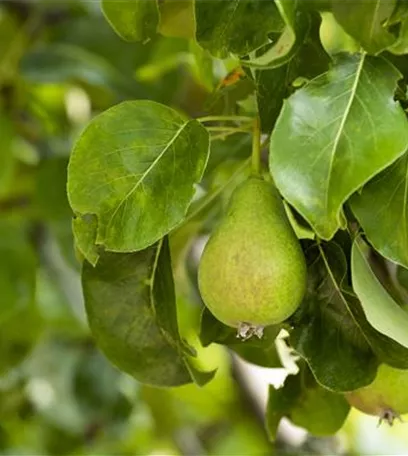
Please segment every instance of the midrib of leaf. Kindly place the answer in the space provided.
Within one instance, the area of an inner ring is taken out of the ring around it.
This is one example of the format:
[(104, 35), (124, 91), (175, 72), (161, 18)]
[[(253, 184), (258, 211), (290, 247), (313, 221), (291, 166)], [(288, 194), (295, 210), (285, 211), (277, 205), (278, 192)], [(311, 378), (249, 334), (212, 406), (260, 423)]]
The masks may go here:
[(127, 201), (143, 181), (164, 155), (167, 151), (177, 139), (181, 133), (188, 123), (189, 122), (185, 122), (179, 129), (163, 150), (156, 158), (143, 174), (133, 187), (120, 202), (110, 218), (108, 225), (109, 226), (111, 225), (117, 213), (125, 201)]
[(330, 184), (334, 159), (337, 149), (340, 140), (345, 127), (346, 122), (350, 112), (355, 97), (363, 66), (365, 59), (365, 54), (362, 54), (360, 62), (356, 71), (355, 79), (352, 87), (350, 93), (350, 97), (348, 102), (338, 130), (336, 136), (334, 140), (333, 145), (329, 166), (325, 198), (325, 204), (326, 214), (328, 210)]
[(220, 32), (221, 41), (223, 41), (226, 35), (227, 30), (233, 20), (233, 16), (234, 16), (237, 9), (239, 5), (239, 1), (241, 0), (235, 0), (234, 3), (235, 3), (233, 11), (230, 14), (228, 18), (229, 19), (225, 21), (224, 26)]
[(404, 159), (406, 160), (405, 181), (404, 193), (403, 204), (403, 230), (405, 234), (404, 238), (405, 248), (405, 255), (408, 249), (408, 244), (407, 223), (406, 208), (408, 201), (407, 202), (408, 194), (408, 159)]
[[(157, 271), (159, 258), (161, 253), (161, 249), (163, 248), (163, 237), (158, 243), (153, 265), (151, 276), (147, 279), (149, 287), (149, 294), (150, 300), (149, 304), (151, 309), (154, 320), (157, 321), (157, 314), (155, 305), (155, 301), (153, 293), (155, 280)], [(162, 327), (158, 326), (160, 332), (168, 343), (180, 353), (181, 351), (179, 345), (174, 341), (172, 336), (165, 331)]]
[[(276, 1), (276, 5), (281, 16), (286, 24), (290, 29), (292, 33), (293, 36), (294, 34), (294, 25), (293, 16), (289, 17), (285, 8), (284, 4), (281, 0), (277, 0), (279, 1)], [(294, 6), (293, 8), (296, 12), (297, 4), (297, 0), (293, 1)]]
[(377, 0), (376, 3), (371, 24), (369, 36), (369, 37), (371, 41), (374, 34), (374, 28), (376, 21), (376, 20), (378, 13), (379, 7), (381, 0)]
[(324, 252), (320, 244), (318, 244), (319, 251), (321, 255), (327, 271), (332, 282), (341, 300), (344, 304), (349, 314), (356, 325), (360, 330), (361, 333), (369, 346), (372, 347), (372, 345), (367, 337), (356, 319), (350, 309), (347, 301), (344, 297), (343, 293), (337, 281), (332, 272)]

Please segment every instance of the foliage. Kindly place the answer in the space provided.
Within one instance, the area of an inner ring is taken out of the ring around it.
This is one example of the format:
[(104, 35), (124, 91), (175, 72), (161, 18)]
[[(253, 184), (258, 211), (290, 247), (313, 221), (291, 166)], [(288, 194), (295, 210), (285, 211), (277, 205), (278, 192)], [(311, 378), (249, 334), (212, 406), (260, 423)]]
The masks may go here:
[[(408, 364), (407, 308), (408, 304), (408, 157), (407, 84), (408, 76), (408, 9), (402, 0), (315, 1), (281, 0), (134, 0), (91, 2), (73, 1), (69, 3), (7, 1), (0, 4), (0, 417), (0, 453), (94, 454), (99, 453), (146, 454), (160, 446), (166, 453), (217, 454), (271, 449), (281, 418), (286, 417), (315, 435), (331, 435), (341, 428), (350, 408), (341, 394), (372, 383), (380, 363), (407, 370)], [(201, 247), (221, 218), (234, 188), (257, 168), (278, 188), (308, 263), (308, 289), (299, 310), (280, 326), (267, 328), (262, 339), (237, 340), (234, 330), (218, 322), (204, 307), (197, 290), (197, 269)], [(280, 331), (286, 331), (285, 345), (299, 366), (280, 389), (270, 388), (266, 414), (267, 434), (260, 430), (256, 415), (247, 413), (241, 387), (228, 373), (227, 350), (254, 364), (270, 368), (281, 366)], [(215, 425), (224, 426), (222, 437), (213, 431)], [(177, 435), (181, 427), (188, 437)], [(22, 424), (31, 423), (24, 434)]]

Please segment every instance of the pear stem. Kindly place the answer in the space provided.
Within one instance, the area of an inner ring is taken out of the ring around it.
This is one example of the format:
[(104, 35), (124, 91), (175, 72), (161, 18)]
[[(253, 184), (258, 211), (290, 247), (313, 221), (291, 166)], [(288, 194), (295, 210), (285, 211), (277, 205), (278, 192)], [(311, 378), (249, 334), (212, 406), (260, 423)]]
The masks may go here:
[(254, 121), (253, 131), (252, 152), (252, 174), (256, 176), (261, 176), (261, 135), (260, 122), (259, 117), (256, 117)]

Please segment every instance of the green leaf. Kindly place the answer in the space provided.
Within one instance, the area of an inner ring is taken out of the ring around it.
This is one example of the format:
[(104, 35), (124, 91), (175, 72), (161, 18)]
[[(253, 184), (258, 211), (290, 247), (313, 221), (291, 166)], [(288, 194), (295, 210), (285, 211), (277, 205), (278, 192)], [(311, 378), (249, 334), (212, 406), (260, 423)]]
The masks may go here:
[(290, 411), (295, 405), (301, 393), (300, 375), (288, 375), (282, 388), (276, 389), (271, 384), (269, 387), (269, 392), (265, 419), (266, 417), (266, 428), (269, 439), (273, 442), (275, 441), (279, 424), (282, 418), (288, 415)]
[(361, 55), (347, 56), (338, 56), (332, 69), (313, 80), (290, 97), (285, 103), (271, 137), (270, 148), (270, 170), (276, 184), (283, 195), (312, 226), (318, 235), (324, 239), (330, 239), (338, 229), (346, 224), (341, 207), (351, 194), (404, 153), (408, 144), (408, 123), (402, 108), (392, 99), (400, 73), (385, 59)]
[(99, 347), (113, 364), (142, 382), (158, 386), (175, 386), (191, 382), (191, 377), (185, 363), (184, 348), (178, 332), (174, 289), (167, 240), (139, 252), (130, 254), (102, 253), (96, 267), (84, 262), (82, 279), (86, 308), (91, 329)]
[(96, 244), (105, 246), (107, 250), (127, 252), (140, 250), (154, 243), (178, 225), (183, 220), (194, 194), (194, 184), (200, 181), (208, 159), (209, 136), (205, 128), (195, 120), (187, 120), (170, 108), (150, 101), (123, 102), (94, 118), (77, 141), (71, 157), (68, 173), (68, 193), (70, 204), (76, 214), (96, 214), (98, 224)]
[(204, 308), (201, 319), (200, 339), (203, 346), (205, 347), (213, 343), (225, 345), (236, 353), (242, 358), (250, 363), (271, 368), (283, 367), (277, 351), (275, 341), (281, 329), (279, 325), (266, 327), (262, 339), (254, 337), (244, 341), (237, 339), (237, 329), (229, 327), (218, 321), (207, 308)]
[(321, 40), (324, 47), (331, 56), (340, 53), (345, 52), (353, 54), (360, 52), (360, 46), (355, 39), (345, 32), (343, 28), (338, 23), (331, 12), (321, 12), (322, 20), (320, 31)]
[(36, 265), (36, 257), (26, 238), (22, 227), (17, 223), (0, 220), (0, 288), (1, 292), (0, 299), (0, 375), (20, 363), (29, 352), (41, 330), (41, 321), (35, 303)]
[(127, 41), (145, 41), (151, 38), (155, 35), (159, 20), (159, 13), (156, 0), (102, 0), (102, 10), (107, 20), (118, 35), (123, 39)]
[(287, 63), (276, 68), (265, 70), (259, 70), (255, 72), (256, 91), (257, 101), (262, 130), (267, 133), (271, 132), (282, 108), (284, 99), (294, 91), (292, 84), (299, 77), (311, 79), (324, 72), (328, 69), (330, 59), (324, 50), (321, 44), (319, 35), (320, 19), (313, 15), (310, 31), (302, 47), (292, 59)]
[(358, 41), (369, 54), (378, 54), (394, 43), (396, 37), (388, 31), (384, 25), (386, 21), (392, 14), (396, 4), (396, 0), (348, 0), (340, 1), (332, 0), (332, 11), (336, 19), (346, 32)]
[(289, 375), (286, 379), (283, 388), (276, 389), (271, 385), (269, 388), (269, 394), (266, 413), (266, 425), (269, 438), (274, 442), (280, 421), (283, 417), (287, 417), (296, 425), (304, 428), (310, 433), (316, 436), (332, 435), (341, 428), (348, 414), (350, 407), (345, 399), (342, 395), (332, 392), (320, 386), (313, 378), (309, 370), (305, 368), (301, 368), (301, 372), (296, 375)]
[(294, 318), (294, 330), (290, 338), (294, 348), (306, 359), (318, 382), (323, 386), (337, 392), (349, 391), (371, 383), (375, 375), (378, 363), (383, 362), (402, 369), (408, 368), (408, 351), (401, 345), (373, 328), (367, 320), (360, 302), (347, 285), (347, 263), (343, 252), (337, 244), (331, 243), (308, 248), (309, 278), (309, 288), (304, 302)]
[(408, 216), (407, 212), (408, 200), (408, 154), (404, 154), (402, 157), (365, 185), (361, 191), (356, 193), (350, 200), (351, 208), (361, 225), (368, 239), (383, 256), (408, 268)]
[(195, 39), (195, 35), (194, 0), (164, 0), (159, 3), (160, 21), (158, 30), (162, 35), (172, 37), (178, 37), (190, 39)]
[(290, 337), (291, 344), (294, 348), (308, 363), (317, 380), (322, 386), (337, 392), (353, 390), (371, 383), (375, 376), (378, 363), (367, 341), (364, 337), (351, 311), (351, 305), (356, 305), (355, 300), (350, 304), (349, 300), (352, 296), (344, 295), (341, 286), (346, 276), (346, 261), (343, 253), (337, 245), (333, 244), (322, 247), (315, 246), (308, 248), (307, 253), (309, 280), (308, 290), (303, 303), (293, 318), (294, 329)]
[(353, 244), (351, 262), (351, 267), (353, 288), (360, 300), (368, 321), (376, 330), (394, 340), (408, 349), (408, 312), (404, 311), (392, 298), (383, 287), (376, 277), (370, 267), (366, 257), (366, 252), (367, 248), (358, 237)]
[(269, 68), (276, 68), (286, 63), (292, 59), (304, 43), (310, 28), (310, 20), (309, 16), (298, 11), (298, 0), (276, 0), (275, 2), (278, 9), (285, 24), (285, 28), (276, 42), (267, 50), (259, 56), (242, 61), (241, 64), (264, 69)]
[(274, 2), (253, 0), (195, 0), (196, 38), (200, 45), (217, 57), (224, 58), (230, 53), (243, 56), (268, 42), (268, 32), (279, 31), (281, 27), (281, 20)]
[(76, 249), (77, 248), (82, 256), (91, 264), (95, 266), (99, 258), (99, 252), (101, 249), (96, 245), (97, 227), (97, 217), (91, 214), (89, 214), (82, 216), (80, 215), (74, 218), (72, 222), (72, 228), (74, 236)]

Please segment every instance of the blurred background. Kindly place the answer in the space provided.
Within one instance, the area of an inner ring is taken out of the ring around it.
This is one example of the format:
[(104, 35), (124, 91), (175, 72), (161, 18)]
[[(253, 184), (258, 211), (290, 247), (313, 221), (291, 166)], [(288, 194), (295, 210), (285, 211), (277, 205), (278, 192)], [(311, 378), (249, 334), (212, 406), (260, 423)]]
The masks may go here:
[[(166, 390), (144, 386), (114, 368), (93, 344), (84, 312), (80, 280), (80, 264), (76, 258), (71, 230), (72, 214), (66, 198), (66, 169), (70, 151), (77, 136), (92, 117), (120, 101), (132, 99), (150, 99), (175, 107), (194, 117), (214, 111), (227, 114), (235, 111), (237, 104), (251, 110), (253, 82), (245, 77), (227, 78), (238, 63), (231, 58), (223, 61), (212, 58), (195, 44), (184, 38), (160, 36), (145, 44), (126, 43), (116, 36), (102, 15), (98, 1), (4, 1), (0, 1), (0, 455), (233, 455), (316, 454), (408, 454), (408, 429), (406, 424), (377, 427), (377, 419), (352, 412), (340, 433), (335, 438), (317, 438), (286, 422), (282, 421), (278, 441), (273, 445), (267, 440), (263, 419), (269, 384), (281, 385), (286, 375), (296, 367), (283, 356), (282, 367), (272, 368), (255, 365), (220, 345), (200, 346), (197, 335), (200, 323), (201, 305), (194, 286), (194, 264), (203, 242), (199, 236), (187, 251), (180, 248), (192, 231), (206, 233), (212, 228), (212, 220), (223, 208), (228, 195), (214, 199), (203, 218), (174, 233), (171, 240), (178, 298), (179, 319), (182, 335), (198, 350), (201, 367), (207, 370), (217, 369), (214, 379), (203, 388), (193, 385)], [(214, 191), (239, 171), (250, 152), (250, 136), (241, 133), (238, 138), (220, 138), (212, 143), (213, 152), (202, 193)], [(336, 31), (332, 29), (330, 15), (326, 16), (322, 29), (326, 37), (326, 45), (335, 47)]]

